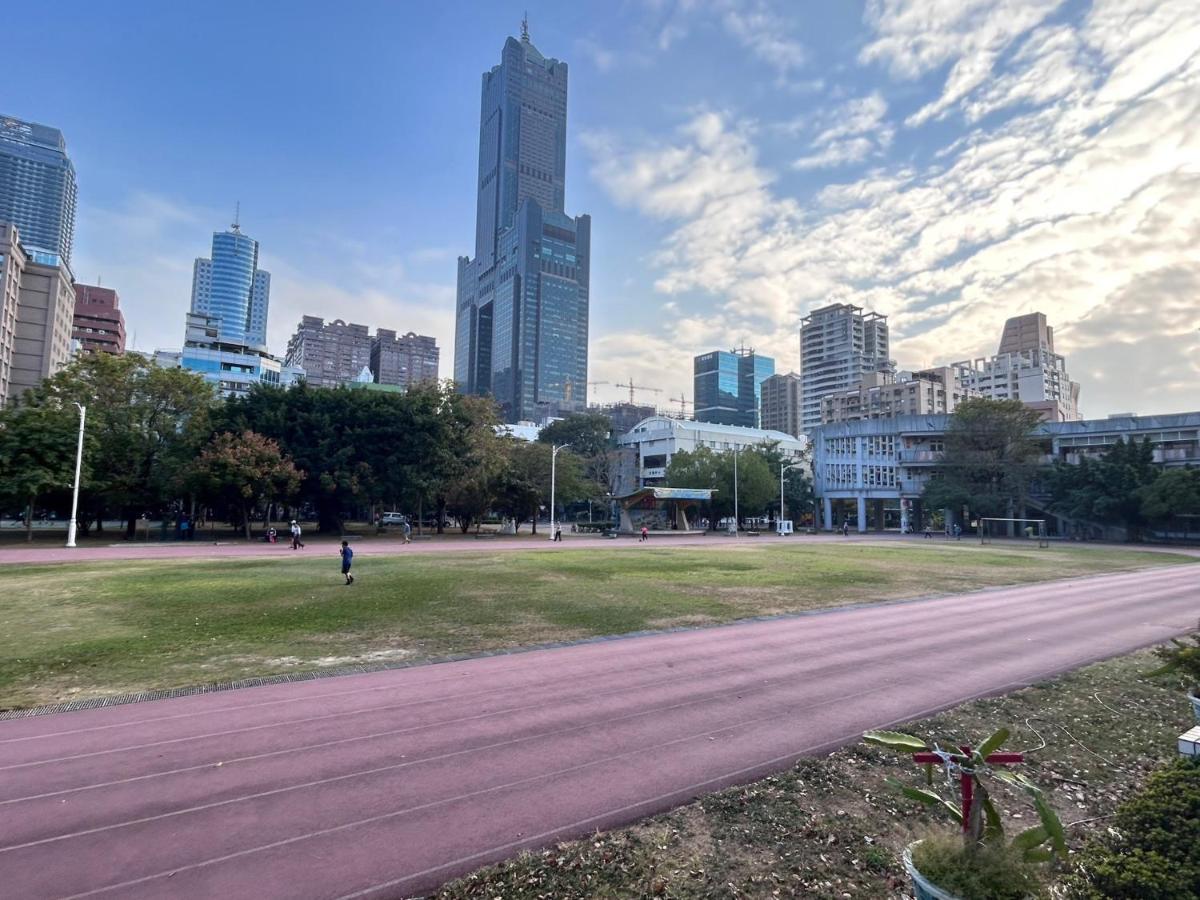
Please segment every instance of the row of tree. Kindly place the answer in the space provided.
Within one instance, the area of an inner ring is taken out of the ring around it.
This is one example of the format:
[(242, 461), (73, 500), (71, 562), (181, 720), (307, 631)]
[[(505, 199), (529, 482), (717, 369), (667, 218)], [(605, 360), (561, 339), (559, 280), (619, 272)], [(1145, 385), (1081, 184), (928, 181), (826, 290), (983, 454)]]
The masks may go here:
[(551, 446), (570, 431), (572, 447), (557, 457), (557, 501), (562, 505), (610, 494), (613, 450), (605, 417), (583, 416), (555, 424), (541, 443), (529, 444), (498, 434), (496, 407), (484, 398), (462, 396), (448, 384), (431, 384), (400, 394), (344, 389), (255, 389), (247, 398), (222, 401), (202, 378), (183, 370), (160, 368), (137, 356), (86, 355), (0, 411), (0, 499), (5, 515), (22, 514), (31, 526), (37, 510), (68, 511), (75, 463), (79, 405), (87, 408), (79, 519), (82, 534), (118, 517), (131, 538), (142, 515), (198, 519), (208, 512), (249, 532), (252, 521), (303, 512), (317, 519), (321, 531), (340, 531), (347, 516), (366, 516), (386, 508), (434, 515), (439, 528), (452, 515), (465, 530), (492, 511), (520, 522), (535, 519), (550, 495)]

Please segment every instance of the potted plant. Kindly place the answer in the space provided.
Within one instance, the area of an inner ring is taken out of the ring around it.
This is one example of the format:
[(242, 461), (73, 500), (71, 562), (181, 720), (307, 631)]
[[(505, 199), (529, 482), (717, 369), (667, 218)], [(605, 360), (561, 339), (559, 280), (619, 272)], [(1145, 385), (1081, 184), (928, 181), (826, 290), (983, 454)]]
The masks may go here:
[(1164, 664), (1159, 668), (1147, 674), (1153, 676), (1159, 676), (1179, 672), (1188, 680), (1188, 694), (1197, 722), (1200, 722), (1200, 630), (1184, 640), (1172, 639), (1171, 644), (1157, 648), (1156, 653)]
[[(1001, 727), (976, 748), (965, 746), (949, 749), (928, 746), (919, 738), (898, 732), (870, 731), (863, 736), (867, 743), (913, 754), (914, 760), (924, 764), (927, 787), (917, 787), (889, 779), (907, 798), (944, 811), (961, 826), (961, 838), (946, 835), (917, 841), (907, 848), (903, 858), (918, 900), (1023, 900), (1037, 893), (1041, 880), (1039, 866), (1057, 857), (1066, 859), (1067, 850), (1062, 822), (1046, 802), (1039, 787), (1020, 774), (1001, 767), (1023, 761), (1022, 754), (998, 752), (1011, 733)], [(1001, 818), (987, 786), (997, 780), (1028, 793), (1041, 823), (1007, 840)], [(961, 793), (958, 802), (947, 799), (932, 789), (934, 770), (940, 768), (948, 785), (957, 782)]]

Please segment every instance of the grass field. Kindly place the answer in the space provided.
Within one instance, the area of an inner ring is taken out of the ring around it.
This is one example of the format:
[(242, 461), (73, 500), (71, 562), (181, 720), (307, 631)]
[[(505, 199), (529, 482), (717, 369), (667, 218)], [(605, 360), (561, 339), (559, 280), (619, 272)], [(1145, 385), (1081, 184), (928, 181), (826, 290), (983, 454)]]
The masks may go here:
[(886, 599), (928, 595), (1196, 560), (1190, 557), (1147, 552), (979, 547), (963, 543), (928, 545), (803, 544), (752, 547), (672, 548), (369, 556), (356, 559), (356, 584), (344, 586), (332, 547), (319, 557), (291, 553), (281, 559), (179, 560), (0, 568), (0, 709), (340, 666), (385, 662), (675, 626), (713, 624), (747, 617)]

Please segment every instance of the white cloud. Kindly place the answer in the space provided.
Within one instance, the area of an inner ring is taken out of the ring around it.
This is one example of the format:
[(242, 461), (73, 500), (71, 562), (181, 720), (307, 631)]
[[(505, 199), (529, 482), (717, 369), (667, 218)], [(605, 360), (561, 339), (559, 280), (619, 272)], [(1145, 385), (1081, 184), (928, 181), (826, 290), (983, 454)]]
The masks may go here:
[[(658, 254), (658, 289), (677, 301), (661, 327), (669, 332), (715, 305), (719, 330), (693, 334), (720, 347), (742, 335), (779, 357), (781, 369), (794, 365), (797, 319), (814, 305), (847, 299), (891, 315), (896, 355), (907, 368), (993, 352), (1005, 317), (1038, 309), (1049, 315), (1076, 377), (1084, 383), (1082, 406), (1088, 416), (1131, 407), (1147, 412), (1196, 407), (1197, 249), (1200, 231), (1200, 21), (1191, 2), (1133, 5), (1125, 0), (1100, 0), (1070, 23), (1047, 21), (1057, 2), (944, 3), (877, 2), (867, 20), (878, 31), (862, 54), (864, 62), (883, 62), (898, 78), (911, 78), (951, 63), (946, 85), (923, 120), (961, 108), (969, 125), (925, 165), (882, 164), (859, 179), (823, 189), (807, 209), (783, 195), (756, 151), (754, 131), (727, 114), (699, 113), (668, 142), (634, 147), (608, 137), (592, 147), (595, 178), (619, 201), (672, 224)], [(986, 81), (975, 80), (961, 60), (988, 54)], [(821, 130), (829, 147), (861, 136), (829, 126)], [(1124, 370), (1143, 380), (1140, 395), (1117, 384)]]
[[(879, 156), (890, 144), (894, 137), (894, 128), (883, 120), (889, 106), (877, 91), (865, 97), (852, 99), (836, 109), (814, 116), (813, 120), (819, 131), (811, 142), (810, 153), (795, 160), (792, 167), (802, 170), (828, 167), (861, 162), (873, 156)], [(794, 131), (802, 124), (798, 120), (784, 125), (785, 130)]]

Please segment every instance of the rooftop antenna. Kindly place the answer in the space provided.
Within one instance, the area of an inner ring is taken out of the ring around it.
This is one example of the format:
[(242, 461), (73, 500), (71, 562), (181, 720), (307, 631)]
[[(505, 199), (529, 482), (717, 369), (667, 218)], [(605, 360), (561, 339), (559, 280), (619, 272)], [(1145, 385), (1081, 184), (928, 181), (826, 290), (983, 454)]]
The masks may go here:
[(232, 225), (232, 231), (235, 233), (240, 233), (240, 201), (237, 201), (235, 205), (235, 220)]
[(528, 44), (530, 41), (528, 26), (528, 21), (527, 12), (526, 10), (521, 23), (521, 41)]

